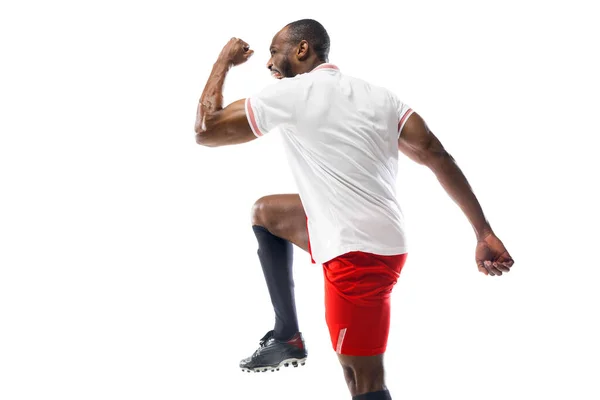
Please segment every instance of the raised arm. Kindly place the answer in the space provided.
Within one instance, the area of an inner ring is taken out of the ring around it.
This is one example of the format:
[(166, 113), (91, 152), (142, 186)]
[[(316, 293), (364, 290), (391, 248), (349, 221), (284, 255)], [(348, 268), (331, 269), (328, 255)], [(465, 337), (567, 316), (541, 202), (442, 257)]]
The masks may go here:
[(227, 73), (231, 67), (244, 63), (254, 53), (249, 48), (248, 44), (240, 39), (232, 38), (222, 50), (213, 68), (198, 105), (195, 124), (196, 142), (202, 146), (212, 147), (245, 143), (256, 138), (251, 129), (246, 116), (245, 105), (245, 99), (238, 100), (223, 108), (223, 87)]
[(440, 183), (447, 193), (461, 209), (473, 227), (477, 240), (476, 259), (479, 270), (483, 273), (493, 275), (502, 275), (502, 271), (507, 273), (514, 262), (502, 243), (494, 234), (473, 191), (464, 175), (453, 158), (445, 149), (436, 136), (431, 132), (422, 118), (416, 113), (412, 113), (402, 128), (398, 141), (399, 150), (417, 163), (427, 166), (435, 175)]

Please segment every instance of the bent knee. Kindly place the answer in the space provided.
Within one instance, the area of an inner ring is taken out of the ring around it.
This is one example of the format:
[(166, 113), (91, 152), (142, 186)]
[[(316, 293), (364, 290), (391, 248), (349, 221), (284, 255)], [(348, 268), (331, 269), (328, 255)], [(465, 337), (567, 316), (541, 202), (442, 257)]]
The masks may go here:
[(252, 225), (258, 225), (263, 227), (267, 229), (267, 230), (271, 230), (272, 226), (272, 221), (273, 219), (270, 215), (270, 210), (271, 206), (268, 200), (268, 195), (257, 200), (253, 205), (251, 209), (251, 221)]
[(266, 229), (271, 233), (276, 236), (289, 241), (306, 251), (308, 247), (308, 238), (306, 230), (306, 217), (302, 204), (297, 196), (283, 195), (270, 195), (262, 197), (256, 201), (252, 207), (251, 214), (251, 219), (252, 225), (257, 225)]

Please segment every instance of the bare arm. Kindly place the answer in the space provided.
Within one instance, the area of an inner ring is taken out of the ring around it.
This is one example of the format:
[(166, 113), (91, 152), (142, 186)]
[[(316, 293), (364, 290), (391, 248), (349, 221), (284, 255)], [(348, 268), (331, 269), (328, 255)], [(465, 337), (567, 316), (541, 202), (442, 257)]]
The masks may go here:
[(447, 193), (458, 205), (466, 216), (474, 229), (477, 238), (477, 242), (475, 258), (479, 271), (486, 275), (499, 276), (510, 271), (514, 261), (502, 242), (493, 232), (485, 216), (479, 203), (466, 178), (450, 154), (446, 151), (441, 143), (429, 129), (421, 117), (414, 112), (406, 122), (400, 134), (398, 141), (398, 149), (413, 160), (431, 169)]
[(245, 62), (253, 53), (245, 42), (233, 37), (223, 49), (212, 69), (210, 76), (198, 104), (195, 124), (196, 142), (201, 145), (211, 147), (238, 144), (247, 142), (256, 138), (252, 131), (247, 119), (245, 109), (245, 99), (238, 100), (223, 108), (223, 87), (227, 73), (231, 67)]
[(467, 180), (453, 158), (445, 149), (436, 136), (430, 131), (422, 118), (414, 112), (406, 122), (398, 140), (398, 149), (413, 160), (431, 169), (446, 192), (461, 209), (468, 219), (474, 230), (478, 240), (493, 232), (480, 205)]

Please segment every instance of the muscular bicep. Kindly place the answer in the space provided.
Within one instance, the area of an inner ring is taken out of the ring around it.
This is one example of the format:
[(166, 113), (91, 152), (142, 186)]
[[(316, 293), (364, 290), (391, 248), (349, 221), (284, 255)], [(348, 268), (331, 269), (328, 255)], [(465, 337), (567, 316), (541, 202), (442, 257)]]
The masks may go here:
[(416, 112), (413, 112), (405, 123), (400, 133), (398, 140), (398, 149), (407, 156), (417, 163), (432, 167), (436, 160), (445, 154), (445, 150), (438, 138), (430, 131), (425, 122)]
[(200, 115), (199, 124), (196, 128), (196, 140), (198, 144), (210, 147), (239, 144), (251, 141), (256, 138), (250, 126), (246, 112), (245, 103), (245, 99), (241, 99), (230, 104), (221, 110), (205, 115)]

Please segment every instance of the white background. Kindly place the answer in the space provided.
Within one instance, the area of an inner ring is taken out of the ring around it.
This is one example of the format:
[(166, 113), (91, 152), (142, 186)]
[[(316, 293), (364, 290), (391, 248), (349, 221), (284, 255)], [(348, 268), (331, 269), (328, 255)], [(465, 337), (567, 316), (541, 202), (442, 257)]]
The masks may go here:
[(276, 135), (241, 146), (210, 149), (195, 145), (193, 127), (197, 102), (219, 51), (231, 36), (243, 37), (257, 51), (248, 63), (230, 71), (224, 96), (227, 103), (251, 95), (273, 81), (265, 67), (271, 37), (288, 22), (310, 16), (326, 26), (332, 41), (330, 60), (344, 72), (390, 88), (422, 115), (464, 170), (496, 232), (516, 260), (512, 273), (497, 279), (478, 274), (474, 261), (475, 238), (467, 221), (429, 171), (401, 157), (398, 191), (408, 222), (411, 247), (407, 264), (394, 293), (392, 323), (387, 358), (387, 383), (395, 399), (598, 399), (599, 352), (598, 174), (599, 96), (598, 21), (590, 1), (413, 1), (345, 3), (318, 1), (288, 2), (225, 1), (213, 6), (201, 0), (193, 2), (76, 2), (6, 1), (0, 9), (0, 399), (350, 399), (324, 324), (321, 269), (297, 249), (295, 260), (298, 313), (310, 354), (306, 367), (265, 374), (242, 374), (237, 367), (240, 359), (251, 354), (274, 320), (261, 271), (249, 219), (251, 204), (262, 195), (296, 191)]

